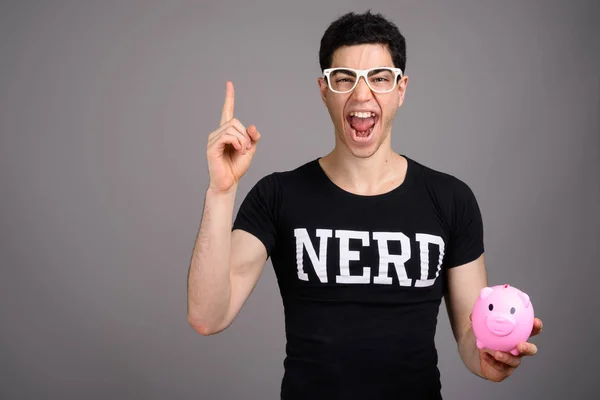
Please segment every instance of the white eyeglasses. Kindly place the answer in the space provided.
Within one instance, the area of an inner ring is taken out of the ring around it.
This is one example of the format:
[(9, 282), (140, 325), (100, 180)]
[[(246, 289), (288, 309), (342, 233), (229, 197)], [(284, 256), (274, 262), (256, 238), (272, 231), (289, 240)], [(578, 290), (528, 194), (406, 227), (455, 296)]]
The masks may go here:
[(349, 68), (333, 68), (325, 69), (323, 73), (329, 87), (333, 92), (340, 93), (349, 93), (356, 87), (361, 76), (365, 78), (365, 81), (371, 90), (378, 93), (384, 93), (392, 91), (395, 88), (398, 76), (402, 77), (402, 70), (398, 68), (384, 67), (377, 67), (365, 70), (360, 70)]

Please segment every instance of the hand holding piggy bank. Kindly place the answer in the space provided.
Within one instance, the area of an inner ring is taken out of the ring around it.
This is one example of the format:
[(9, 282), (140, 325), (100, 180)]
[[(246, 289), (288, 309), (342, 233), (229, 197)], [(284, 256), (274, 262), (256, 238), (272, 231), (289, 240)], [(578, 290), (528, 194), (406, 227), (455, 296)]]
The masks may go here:
[(534, 312), (532, 304), (528, 295), (516, 288), (507, 284), (483, 288), (473, 307), (472, 316), (472, 327), (477, 340), (477, 346), (480, 350), (484, 348), (508, 352), (516, 356), (520, 353), (516, 348), (519, 343), (527, 341), (532, 332), (534, 321)]

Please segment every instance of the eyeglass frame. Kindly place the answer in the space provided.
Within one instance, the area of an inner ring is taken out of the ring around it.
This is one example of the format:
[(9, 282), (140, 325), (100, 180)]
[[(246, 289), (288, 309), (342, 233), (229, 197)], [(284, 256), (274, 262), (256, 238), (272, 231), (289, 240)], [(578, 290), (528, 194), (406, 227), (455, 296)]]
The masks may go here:
[[(390, 67), (376, 67), (364, 70), (357, 69), (345, 67), (336, 67), (334, 68), (328, 68), (323, 70), (323, 77), (326, 81), (329, 89), (336, 93), (344, 94), (352, 92), (356, 88), (361, 77), (364, 77), (365, 82), (369, 88), (371, 90), (376, 93), (388, 93), (394, 90), (396, 86), (399, 75), (402, 79), (403, 73), (402, 69), (398, 68)], [(394, 85), (392, 85), (391, 89), (386, 91), (378, 91), (373, 89), (370, 84), (368, 80), (368, 74), (372, 71), (382, 69), (391, 70), (394, 74)], [(336, 70), (345, 70), (355, 72), (357, 76), (356, 80), (353, 87), (347, 91), (340, 91), (336, 90), (331, 86), (330, 77), (331, 72)]]

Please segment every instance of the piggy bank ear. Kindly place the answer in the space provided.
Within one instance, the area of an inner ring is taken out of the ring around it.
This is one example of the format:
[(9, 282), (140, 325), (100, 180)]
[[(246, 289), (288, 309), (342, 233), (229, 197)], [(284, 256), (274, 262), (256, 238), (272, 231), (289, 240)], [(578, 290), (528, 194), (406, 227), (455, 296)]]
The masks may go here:
[(480, 298), (483, 299), (490, 295), (493, 291), (493, 289), (489, 287), (484, 287), (480, 292)]
[(519, 291), (518, 294), (521, 299), (522, 300), (524, 305), (526, 308), (529, 307), (530, 303), (530, 299), (528, 295), (526, 293)]

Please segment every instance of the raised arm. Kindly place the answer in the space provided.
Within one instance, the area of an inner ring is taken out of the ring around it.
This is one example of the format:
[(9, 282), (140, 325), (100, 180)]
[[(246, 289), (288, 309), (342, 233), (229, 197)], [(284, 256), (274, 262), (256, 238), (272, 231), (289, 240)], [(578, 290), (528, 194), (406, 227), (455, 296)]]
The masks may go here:
[(265, 263), (267, 255), (264, 245), (257, 238), (241, 230), (231, 231), (235, 197), (239, 181), (249, 167), (260, 135), (253, 125), (247, 129), (233, 116), (234, 106), (234, 86), (228, 81), (220, 127), (209, 135), (207, 149), (210, 184), (207, 190), (202, 218), (189, 266), (187, 306), (188, 321), (193, 328), (203, 335), (208, 335), (220, 332), (230, 325), (256, 284)]

